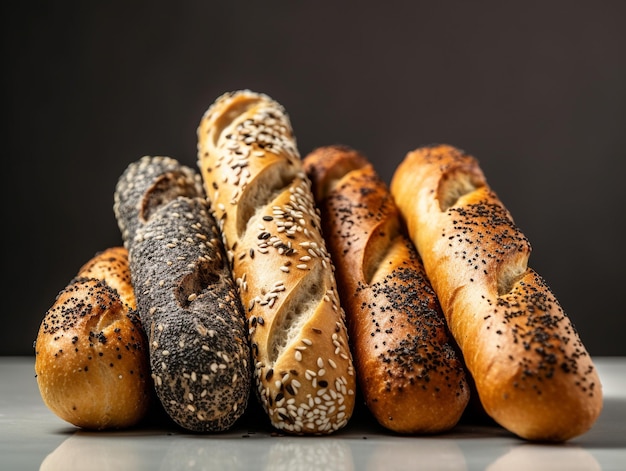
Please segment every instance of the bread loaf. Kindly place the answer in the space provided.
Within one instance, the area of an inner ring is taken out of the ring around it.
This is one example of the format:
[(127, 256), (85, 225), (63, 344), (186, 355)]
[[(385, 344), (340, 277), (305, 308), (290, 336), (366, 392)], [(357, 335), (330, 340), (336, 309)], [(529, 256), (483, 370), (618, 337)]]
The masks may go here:
[(527, 238), (515, 224), (509, 212), (488, 184), (477, 160), (452, 146), (441, 145), (421, 148), (409, 153), (397, 168), (390, 184), (393, 196), (405, 219), (411, 236), (423, 260), (427, 274), (437, 294), (450, 330), (462, 351), (466, 365), (473, 377), (483, 408), (495, 421), (519, 436), (530, 440), (563, 441), (586, 432), (596, 420), (602, 408), (602, 390), (597, 371), (577, 332), (543, 278), (528, 266), (531, 247)]
[(345, 310), (359, 386), (367, 406), (381, 426), (399, 433), (439, 433), (449, 430), (457, 424), (469, 400), (469, 390), (463, 366), (453, 346), (437, 299), (427, 278), (420, 258), (405, 231), (398, 211), (387, 186), (362, 154), (345, 146), (329, 146), (317, 149), (304, 158), (304, 167), (311, 181), (316, 204), (321, 209), (322, 229), (331, 257), (335, 260), (336, 274), (341, 303)]
[(112, 247), (96, 255), (80, 269), (78, 273), (58, 295), (42, 321), (35, 344), (35, 369), (38, 387), (44, 403), (60, 418), (78, 427), (98, 430), (130, 427), (139, 423), (146, 415), (152, 403), (152, 382), (150, 378), (146, 337), (135, 311), (136, 305), (131, 283), (126, 248)]
[(243, 312), (215, 222), (210, 215), (198, 172), (171, 158), (146, 156), (130, 164), (120, 178), (116, 187), (114, 210), (125, 244), (129, 251), (130, 268), (139, 314), (149, 339), (150, 365), (157, 395), (166, 413), (182, 428), (197, 432), (219, 432), (229, 429), (243, 414), (247, 406), (251, 382), (250, 351)]
[(345, 323), (345, 315), (339, 301), (332, 263), (321, 234), (319, 214), (314, 203), (309, 181), (304, 172), (289, 118), (283, 106), (266, 95), (246, 90), (223, 94), (206, 111), (198, 127), (198, 163), (214, 216), (218, 222), (247, 317), (255, 366), (254, 374), (259, 399), (275, 429), (295, 434), (329, 434), (345, 426), (353, 412), (356, 381)]

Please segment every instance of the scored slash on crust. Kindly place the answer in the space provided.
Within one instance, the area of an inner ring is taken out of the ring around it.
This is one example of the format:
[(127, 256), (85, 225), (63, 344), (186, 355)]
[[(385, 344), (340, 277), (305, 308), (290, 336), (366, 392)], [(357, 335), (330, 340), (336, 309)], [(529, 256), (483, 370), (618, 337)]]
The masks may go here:
[(283, 107), (267, 96), (244, 90), (223, 95), (206, 112), (198, 129), (198, 163), (214, 216), (218, 222), (248, 320), (258, 395), (275, 428), (295, 433), (329, 433), (343, 427), (351, 415), (354, 403), (354, 373), (343, 312), (338, 302), (332, 264), (321, 235), (319, 215), (314, 204), (308, 179), (304, 173), (289, 120)]

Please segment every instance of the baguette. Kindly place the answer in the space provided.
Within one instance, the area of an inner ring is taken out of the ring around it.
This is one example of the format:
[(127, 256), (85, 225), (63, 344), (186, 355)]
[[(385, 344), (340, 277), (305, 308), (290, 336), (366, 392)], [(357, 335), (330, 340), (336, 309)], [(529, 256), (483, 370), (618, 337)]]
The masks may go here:
[(78, 273), (58, 295), (42, 321), (35, 343), (35, 369), (38, 387), (43, 401), (58, 417), (78, 427), (97, 430), (127, 428), (138, 424), (147, 414), (153, 401), (152, 383), (149, 370), (147, 340), (136, 312), (136, 303), (130, 279), (127, 251), (124, 247), (113, 247), (97, 254), (82, 267)]
[(463, 366), (453, 346), (438, 302), (413, 244), (405, 233), (400, 216), (387, 186), (362, 154), (345, 146), (330, 146), (317, 149), (304, 158), (304, 167), (311, 181), (314, 195), (322, 216), (322, 228), (331, 257), (336, 261), (336, 275), (341, 303), (345, 310), (359, 386), (368, 409), (383, 427), (398, 433), (439, 433), (447, 431), (456, 425), (468, 404), (470, 394)]
[(602, 410), (602, 389), (597, 371), (577, 332), (543, 278), (528, 266), (531, 247), (527, 238), (514, 223), (510, 214), (488, 183), (476, 159), (451, 146), (439, 145), (421, 148), (409, 153), (396, 169), (390, 185), (393, 196), (406, 222), (409, 233), (422, 257), (427, 274), (437, 294), (449, 327), (463, 354), (466, 365), (472, 376), (484, 410), (500, 425), (522, 438), (541, 441), (565, 441), (589, 430)]
[(251, 382), (250, 351), (243, 312), (215, 222), (210, 215), (198, 172), (171, 158), (146, 156), (131, 164), (120, 177), (116, 187), (114, 210), (125, 244), (129, 251), (131, 277), (137, 300), (138, 311), (149, 338), (150, 365), (157, 395), (167, 415), (182, 428), (196, 432), (219, 432), (227, 430), (242, 416), (247, 406)]
[(281, 105), (266, 95), (245, 90), (223, 94), (205, 112), (198, 127), (198, 164), (214, 216), (218, 222), (247, 317), (255, 366), (254, 374), (257, 396), (273, 427), (291, 434), (330, 434), (344, 427), (352, 415), (356, 382), (343, 311), (338, 298), (333, 266), (320, 231), (319, 213), (315, 207), (309, 181), (304, 172), (288, 115)]

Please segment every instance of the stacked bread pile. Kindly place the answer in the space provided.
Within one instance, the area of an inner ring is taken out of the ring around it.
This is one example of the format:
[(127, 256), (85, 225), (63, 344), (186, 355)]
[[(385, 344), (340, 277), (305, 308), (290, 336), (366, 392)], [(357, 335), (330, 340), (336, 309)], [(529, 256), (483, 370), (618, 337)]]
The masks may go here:
[(390, 431), (407, 434), (444, 433), (457, 425), (473, 395), (492, 419), (518, 436), (530, 440), (563, 441), (588, 431), (603, 407), (601, 385), (594, 365), (572, 324), (543, 279), (527, 265), (531, 246), (486, 180), (476, 159), (451, 146), (430, 146), (410, 152), (397, 169), (388, 187), (365, 156), (346, 146), (323, 146), (301, 159), (287, 111), (269, 96), (244, 89), (222, 95), (209, 107), (198, 125), (198, 172), (169, 157), (144, 157), (128, 166), (115, 188), (115, 212), (124, 245), (97, 256), (99, 270), (81, 270), (62, 292), (44, 318), (36, 342), (36, 374), (43, 400), (59, 417), (81, 427), (98, 429), (135, 426), (150, 413), (150, 400), (159, 403), (170, 418), (184, 429), (200, 432), (228, 431), (246, 411), (251, 393), (262, 407), (272, 427), (289, 434), (331, 434), (344, 428), (353, 416), (357, 393), (376, 421)]

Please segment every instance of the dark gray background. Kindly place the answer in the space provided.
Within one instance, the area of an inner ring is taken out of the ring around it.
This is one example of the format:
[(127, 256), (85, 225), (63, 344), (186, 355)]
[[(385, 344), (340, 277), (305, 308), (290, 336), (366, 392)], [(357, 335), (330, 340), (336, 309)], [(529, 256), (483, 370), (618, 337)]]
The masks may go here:
[(624, 164), (626, 137), (626, 2), (551, 1), (547, 2), (247, 2), (25, 2), (2, 7), (3, 83), (3, 272), (4, 276), (0, 354), (29, 354), (43, 315), (78, 268), (99, 250), (122, 243), (112, 210), (115, 182), (128, 164), (146, 154), (169, 155), (195, 167), (196, 128), (205, 109), (223, 92), (244, 87), (269, 94), (289, 110), (302, 156), (321, 145), (343, 143), (365, 152), (387, 182), (408, 150), (432, 143), (451, 143), (478, 157), (489, 181), (534, 246), (530, 264), (548, 281), (593, 355), (624, 355), (626, 319), (622, 294), (626, 253), (622, 231)]

